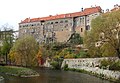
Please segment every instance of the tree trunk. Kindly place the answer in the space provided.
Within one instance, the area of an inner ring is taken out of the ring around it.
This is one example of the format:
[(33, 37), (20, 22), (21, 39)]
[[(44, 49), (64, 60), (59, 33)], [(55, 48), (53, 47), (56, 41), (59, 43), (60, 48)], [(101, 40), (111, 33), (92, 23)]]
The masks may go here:
[(6, 66), (8, 63), (7, 64), (8, 61), (7, 52), (6, 54), (5, 52), (6, 60)]

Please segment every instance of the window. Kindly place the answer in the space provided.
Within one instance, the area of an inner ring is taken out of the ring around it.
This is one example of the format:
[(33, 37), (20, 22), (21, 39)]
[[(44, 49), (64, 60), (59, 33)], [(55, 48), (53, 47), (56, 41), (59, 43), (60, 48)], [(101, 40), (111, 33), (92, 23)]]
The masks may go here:
[(89, 19), (87, 19), (87, 23), (89, 23)]
[(97, 13), (94, 15), (99, 15)]
[(54, 22), (57, 24), (59, 22)]
[(80, 23), (83, 24), (84, 24), (84, 17), (80, 17)]
[(50, 23), (53, 24), (53, 22)]
[(81, 32), (83, 32), (83, 28), (81, 28)]
[(87, 23), (89, 23), (89, 16), (87, 16)]
[(99, 45), (99, 43), (96, 44)]
[(31, 29), (31, 33), (34, 33), (35, 31), (35, 29)]
[(80, 17), (80, 20), (84, 19), (84, 17)]
[(28, 27), (28, 25), (25, 26)]
[(67, 21), (69, 20), (65, 20), (65, 23), (69, 22)]
[(60, 23), (63, 23), (63, 21), (60, 21)]
[(66, 24), (65, 27), (66, 29), (68, 26), (68, 24)]
[(86, 30), (90, 30), (90, 25), (87, 25), (86, 28)]

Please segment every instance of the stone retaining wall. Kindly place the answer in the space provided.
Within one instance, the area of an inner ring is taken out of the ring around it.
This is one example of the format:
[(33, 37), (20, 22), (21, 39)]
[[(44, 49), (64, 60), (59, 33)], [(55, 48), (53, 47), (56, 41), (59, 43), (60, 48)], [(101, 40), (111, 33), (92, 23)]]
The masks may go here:
[[(109, 79), (120, 80), (120, 72), (118, 71), (114, 71), (102, 69), (99, 68), (101, 60), (105, 59), (109, 59), (106, 57), (104, 58), (87, 58), (73, 59), (64, 59), (64, 60), (61, 67), (64, 67), (65, 64), (68, 64), (68, 68), (72, 68), (84, 70), (90, 72), (94, 74), (101, 75), (104, 77), (102, 78)], [(115, 57), (110, 57), (111, 60), (112, 59), (116, 59), (117, 60), (119, 59)]]
[(0, 83), (4, 83), (4, 79), (1, 75), (0, 78)]

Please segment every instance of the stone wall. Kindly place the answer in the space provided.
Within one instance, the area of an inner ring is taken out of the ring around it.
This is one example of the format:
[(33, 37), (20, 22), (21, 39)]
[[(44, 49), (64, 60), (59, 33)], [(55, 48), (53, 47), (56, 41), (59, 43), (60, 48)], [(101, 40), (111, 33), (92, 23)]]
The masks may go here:
[[(73, 59), (64, 59), (64, 60), (61, 67), (64, 67), (65, 64), (68, 64), (68, 68), (73, 68), (83, 70), (90, 72), (94, 74), (101, 75), (103, 75), (103, 78), (107, 79), (111, 79), (120, 80), (120, 72), (118, 71), (114, 71), (102, 69), (99, 68), (100, 64), (100, 61), (104, 59), (110, 59), (108, 58), (104, 57), (106, 58), (87, 58)], [(113, 57), (109, 57), (112, 59), (117, 59), (119, 58)]]
[(0, 83), (4, 83), (4, 79), (1, 75), (0, 78)]

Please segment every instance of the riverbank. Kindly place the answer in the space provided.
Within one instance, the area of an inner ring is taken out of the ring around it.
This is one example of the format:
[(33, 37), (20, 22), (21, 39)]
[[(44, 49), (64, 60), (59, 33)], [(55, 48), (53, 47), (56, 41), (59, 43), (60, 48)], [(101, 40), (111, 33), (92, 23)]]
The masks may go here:
[(0, 73), (1, 73), (14, 76), (25, 77), (30, 77), (39, 76), (39, 74), (35, 71), (31, 69), (22, 67), (10, 66), (0, 66)]
[[(120, 83), (120, 79), (115, 79), (116, 78), (110, 77), (110, 76), (108, 77), (108, 76), (106, 76), (107, 74), (105, 74), (105, 72), (102, 73), (98, 73), (97, 70), (92, 68), (90, 69), (90, 68), (86, 68), (86, 69), (75, 69), (75, 68), (66, 68), (66, 69), (64, 69), (65, 71), (75, 71), (75, 72), (85, 73), (85, 74), (88, 74), (102, 79), (108, 80), (112, 82), (115, 82), (115, 83)], [(110, 72), (109, 70), (109, 73), (111, 73), (111, 75), (113, 74), (114, 75), (113, 73)], [(89, 69), (88, 71), (87, 69)], [(108, 73), (107, 71), (106, 73)], [(119, 75), (119, 73), (117, 75)], [(90, 70), (92, 70), (90, 71)], [(105, 70), (106, 71), (106, 70)], [(96, 72), (95, 71), (96, 71)], [(117, 73), (117, 72), (116, 72)]]
[[(107, 69), (103, 69), (99, 68), (101, 64), (101, 61), (105, 59), (109, 59), (107, 58), (82, 58), (80, 59), (65, 59), (63, 62), (62, 66), (64, 69), (64, 66), (67, 70), (78, 71), (82, 73), (85, 73), (96, 76), (100, 78), (110, 80), (111, 81), (120, 83), (120, 71), (116, 71)], [(115, 59), (116, 58), (111, 58), (111, 60)]]

